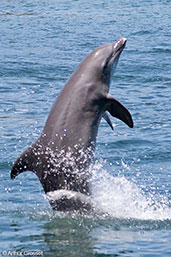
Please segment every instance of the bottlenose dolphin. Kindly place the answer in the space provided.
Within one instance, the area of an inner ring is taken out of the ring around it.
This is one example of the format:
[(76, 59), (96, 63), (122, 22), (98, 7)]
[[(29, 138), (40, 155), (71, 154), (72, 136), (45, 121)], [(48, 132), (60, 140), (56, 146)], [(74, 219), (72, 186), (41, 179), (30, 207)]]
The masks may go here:
[(58, 197), (54, 200), (49, 197), (50, 203), (55, 210), (63, 211), (67, 210), (92, 209), (87, 197), (91, 195), (91, 190), (89, 181), (91, 176), (90, 167), (93, 162), (97, 134), (100, 121), (103, 116), (108, 123), (113, 128), (109, 117), (107, 111), (114, 117), (118, 118), (132, 128), (133, 126), (133, 121), (130, 113), (123, 105), (109, 94), (110, 81), (119, 59), (121, 53), (125, 46), (126, 42), (126, 38), (121, 38), (116, 42), (100, 46), (90, 53), (79, 65), (58, 96), (51, 110), (42, 133), (38, 139), (20, 155), (13, 165), (11, 172), (11, 178), (13, 179), (19, 174), (25, 171), (32, 171), (37, 175), (44, 189), (45, 193), (49, 196), (55, 191), (59, 192)]

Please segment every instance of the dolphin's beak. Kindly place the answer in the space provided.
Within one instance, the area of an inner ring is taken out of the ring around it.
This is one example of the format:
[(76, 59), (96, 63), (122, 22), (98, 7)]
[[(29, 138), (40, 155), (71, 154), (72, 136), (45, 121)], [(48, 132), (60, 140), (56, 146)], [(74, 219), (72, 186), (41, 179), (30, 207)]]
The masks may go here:
[(116, 55), (116, 52), (121, 52), (124, 48), (126, 44), (127, 39), (126, 38), (122, 38), (118, 40), (114, 45), (114, 52)]
[(126, 40), (127, 42), (126, 38), (122, 38), (120, 39), (115, 43), (113, 45), (112, 53), (110, 63), (110, 78), (113, 75), (117, 65), (120, 55), (126, 44)]

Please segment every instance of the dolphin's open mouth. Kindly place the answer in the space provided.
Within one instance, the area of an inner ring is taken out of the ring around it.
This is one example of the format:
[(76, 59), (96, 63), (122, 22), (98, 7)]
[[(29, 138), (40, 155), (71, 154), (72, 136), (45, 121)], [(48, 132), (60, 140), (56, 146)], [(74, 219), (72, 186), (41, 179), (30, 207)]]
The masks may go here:
[(122, 38), (118, 40), (113, 46), (113, 51), (110, 62), (111, 64), (110, 72), (110, 76), (112, 76), (113, 75), (117, 65), (120, 55), (126, 44), (126, 38)]
[[(113, 47), (112, 51), (113, 51), (110, 57), (110, 61), (108, 63), (108, 68), (109, 66), (108, 72), (109, 70), (110, 77), (110, 79), (112, 75), (113, 75), (117, 65), (120, 55), (126, 44), (126, 38), (123, 38), (119, 39), (115, 44), (114, 42)], [(110, 81), (109, 79), (109, 83), (110, 85)]]

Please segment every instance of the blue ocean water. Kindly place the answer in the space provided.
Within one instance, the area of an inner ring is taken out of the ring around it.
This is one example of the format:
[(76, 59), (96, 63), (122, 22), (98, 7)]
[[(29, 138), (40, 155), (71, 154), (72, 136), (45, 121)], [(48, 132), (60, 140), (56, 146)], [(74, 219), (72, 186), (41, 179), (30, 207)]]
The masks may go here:
[[(171, 256), (171, 106), (171, 42), (171, 24), (170, 20), (171, 4), (169, 0), (134, 1), (130, 0), (104, 1), (100, 0), (94, 1), (75, 0), (70, 1), (44, 0), (7, 1), (1, 0), (0, 7), (0, 126), (1, 134), (0, 151), (0, 251), (3, 256), (18, 253), (34, 255), (37, 250), (37, 255), (52, 256), (156, 256)], [(22, 174), (12, 182), (10, 178), (10, 171), (12, 164), (21, 152), (35, 140), (40, 134), (52, 105), (63, 86), (82, 59), (96, 47), (102, 44), (114, 41), (121, 37), (127, 37), (127, 45), (122, 54), (111, 84), (110, 93), (127, 107), (131, 113), (135, 124), (132, 130), (119, 121), (113, 118), (114, 133), (102, 119), (99, 131), (96, 152), (96, 161), (92, 171), (93, 177), (92, 185), (93, 197), (104, 214), (93, 216), (66, 215), (52, 212), (51, 208), (44, 196), (43, 190), (36, 176), (29, 172)]]

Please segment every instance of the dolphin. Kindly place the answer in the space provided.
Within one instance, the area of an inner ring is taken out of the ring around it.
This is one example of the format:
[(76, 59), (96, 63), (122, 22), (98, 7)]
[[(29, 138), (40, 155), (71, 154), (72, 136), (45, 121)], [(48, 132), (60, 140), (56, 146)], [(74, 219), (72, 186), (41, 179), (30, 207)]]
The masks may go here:
[[(108, 114), (109, 113), (114, 117), (119, 119), (133, 129), (133, 121), (130, 113), (123, 105), (109, 94), (110, 83), (121, 53), (125, 46), (126, 42), (126, 38), (122, 38), (115, 42), (103, 45), (97, 48), (88, 55), (80, 64), (67, 82), (57, 98), (50, 112), (41, 135), (38, 139), (29, 146), (18, 158), (13, 164), (11, 172), (11, 178), (13, 179), (19, 174), (25, 171), (33, 171), (38, 177), (53, 209), (59, 211), (66, 211), (83, 209), (87, 210), (91, 210), (91, 200), (89, 202), (89, 197), (91, 198), (91, 188), (90, 184), (91, 176), (91, 166), (93, 162), (97, 135), (99, 124), (103, 117), (113, 130), (113, 127)], [(55, 200), (51, 196), (53, 192), (59, 193)]]

